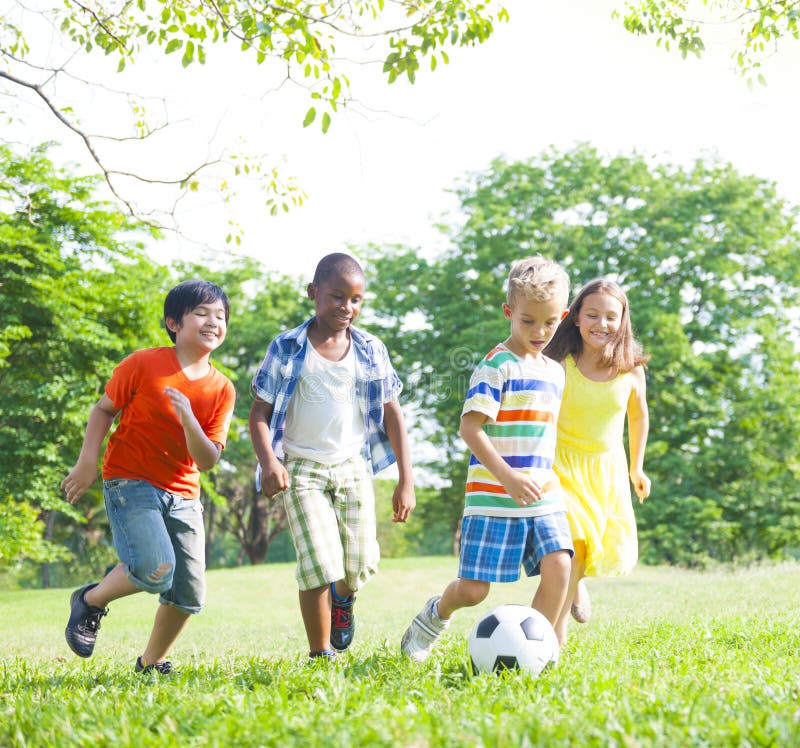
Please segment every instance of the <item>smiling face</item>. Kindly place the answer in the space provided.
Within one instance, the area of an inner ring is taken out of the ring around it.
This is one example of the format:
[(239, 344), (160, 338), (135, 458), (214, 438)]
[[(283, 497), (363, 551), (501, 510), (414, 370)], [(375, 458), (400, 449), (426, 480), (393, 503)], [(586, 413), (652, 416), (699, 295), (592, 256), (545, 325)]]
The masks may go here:
[(600, 350), (613, 340), (620, 328), (623, 316), (624, 308), (622, 302), (613, 295), (603, 292), (598, 292), (587, 295), (584, 299), (575, 322), (580, 334), (584, 347), (591, 350)]
[(335, 334), (347, 330), (353, 323), (360, 313), (365, 291), (365, 280), (363, 274), (354, 272), (340, 274), (334, 273), (319, 284), (311, 283), (308, 287), (308, 297), (314, 301), (316, 324), (319, 331), (328, 334)]
[(169, 317), (167, 323), (169, 329), (176, 334), (175, 342), (177, 347), (182, 348), (192, 347), (200, 353), (210, 353), (221, 345), (225, 338), (227, 329), (226, 314), (225, 307), (221, 299), (213, 302), (203, 303), (186, 312), (179, 322)]
[(511, 333), (505, 344), (508, 349), (521, 358), (531, 357), (538, 358), (558, 327), (559, 323), (567, 312), (561, 299), (557, 298), (546, 301), (537, 301), (525, 298), (522, 294), (515, 296), (512, 307), (504, 303), (503, 308), (505, 317), (511, 322)]

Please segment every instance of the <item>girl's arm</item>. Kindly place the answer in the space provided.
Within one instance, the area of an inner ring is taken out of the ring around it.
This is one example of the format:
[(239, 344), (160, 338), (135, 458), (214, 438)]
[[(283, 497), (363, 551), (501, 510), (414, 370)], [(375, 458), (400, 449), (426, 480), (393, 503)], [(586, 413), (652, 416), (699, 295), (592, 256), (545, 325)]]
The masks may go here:
[(646, 398), (646, 381), (643, 366), (638, 366), (632, 371), (633, 381), (633, 386), (627, 407), (628, 430), (629, 435), (630, 468), (629, 475), (640, 503), (649, 496), (651, 484), (649, 477), (644, 473), (643, 466), (644, 456), (649, 428), (649, 416)]
[(399, 403), (397, 400), (384, 403), (384, 419), (385, 429), (397, 461), (398, 471), (398, 483), (393, 493), (393, 522), (406, 522), (416, 505), (413, 475), (411, 459), (404, 419)]
[(108, 433), (118, 412), (110, 398), (104, 393), (93, 408), (89, 417), (82, 447), (77, 462), (70, 472), (61, 482), (61, 487), (65, 492), (66, 500), (73, 505), (91, 485), (97, 477), (99, 456), (103, 441)]
[(542, 489), (534, 480), (524, 473), (516, 471), (508, 465), (497, 451), (489, 438), (481, 427), (489, 419), (486, 415), (477, 411), (469, 411), (461, 416), (460, 434), (469, 448), (482, 465), (491, 472), (503, 486), (511, 498), (520, 506), (526, 506), (541, 500), (543, 493)]

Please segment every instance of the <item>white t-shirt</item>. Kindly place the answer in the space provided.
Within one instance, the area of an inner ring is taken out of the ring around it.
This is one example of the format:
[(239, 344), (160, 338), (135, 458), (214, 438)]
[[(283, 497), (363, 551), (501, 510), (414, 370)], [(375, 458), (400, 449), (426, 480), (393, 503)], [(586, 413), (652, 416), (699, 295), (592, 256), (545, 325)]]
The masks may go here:
[(287, 456), (311, 459), (326, 464), (339, 463), (358, 455), (363, 449), (366, 432), (364, 418), (356, 398), (356, 362), (352, 343), (344, 358), (339, 361), (331, 361), (323, 358), (309, 341), (300, 375), (288, 405), (283, 447)]

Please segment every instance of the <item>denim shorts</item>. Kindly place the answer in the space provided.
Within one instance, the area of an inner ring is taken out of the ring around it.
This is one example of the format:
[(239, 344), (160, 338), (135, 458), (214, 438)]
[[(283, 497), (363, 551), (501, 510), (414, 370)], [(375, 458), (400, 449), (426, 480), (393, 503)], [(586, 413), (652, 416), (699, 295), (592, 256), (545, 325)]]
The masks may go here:
[(120, 560), (125, 565), (128, 579), (141, 590), (160, 594), (159, 600), (188, 614), (200, 613), (205, 597), (205, 540), (202, 505), (198, 499), (188, 499), (172, 494), (145, 481), (126, 479), (103, 480), (103, 492), (114, 544)]
[(539, 575), (542, 558), (547, 554), (562, 550), (568, 551), (571, 557), (574, 552), (570, 529), (566, 514), (564, 511), (535, 516), (515, 517), (497, 517), (481, 515), (467, 515), (463, 517), (458, 577), (491, 582), (513, 582), (520, 578), (520, 566), (524, 567), (527, 576)]

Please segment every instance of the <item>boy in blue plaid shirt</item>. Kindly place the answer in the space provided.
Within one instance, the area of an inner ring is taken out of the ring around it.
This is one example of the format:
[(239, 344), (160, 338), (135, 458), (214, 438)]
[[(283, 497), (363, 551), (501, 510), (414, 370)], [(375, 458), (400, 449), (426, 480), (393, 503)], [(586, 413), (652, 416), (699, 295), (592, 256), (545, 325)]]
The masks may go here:
[(402, 387), (381, 340), (352, 326), (362, 307), (366, 279), (361, 267), (351, 256), (336, 252), (321, 259), (307, 292), (315, 307), (315, 315), (299, 327), (280, 334), (270, 345), (252, 384), (255, 398), (250, 415), (250, 433), (259, 464), (261, 491), (267, 498), (283, 497), (296, 554), (300, 607), (310, 647), (310, 658), (333, 658), (351, 645), (355, 628), (353, 605), (356, 591), (376, 572), (379, 559), (372, 475), (397, 461), (399, 480), (393, 494), (393, 522), (405, 522), (416, 505), (407, 435), (398, 399)]

